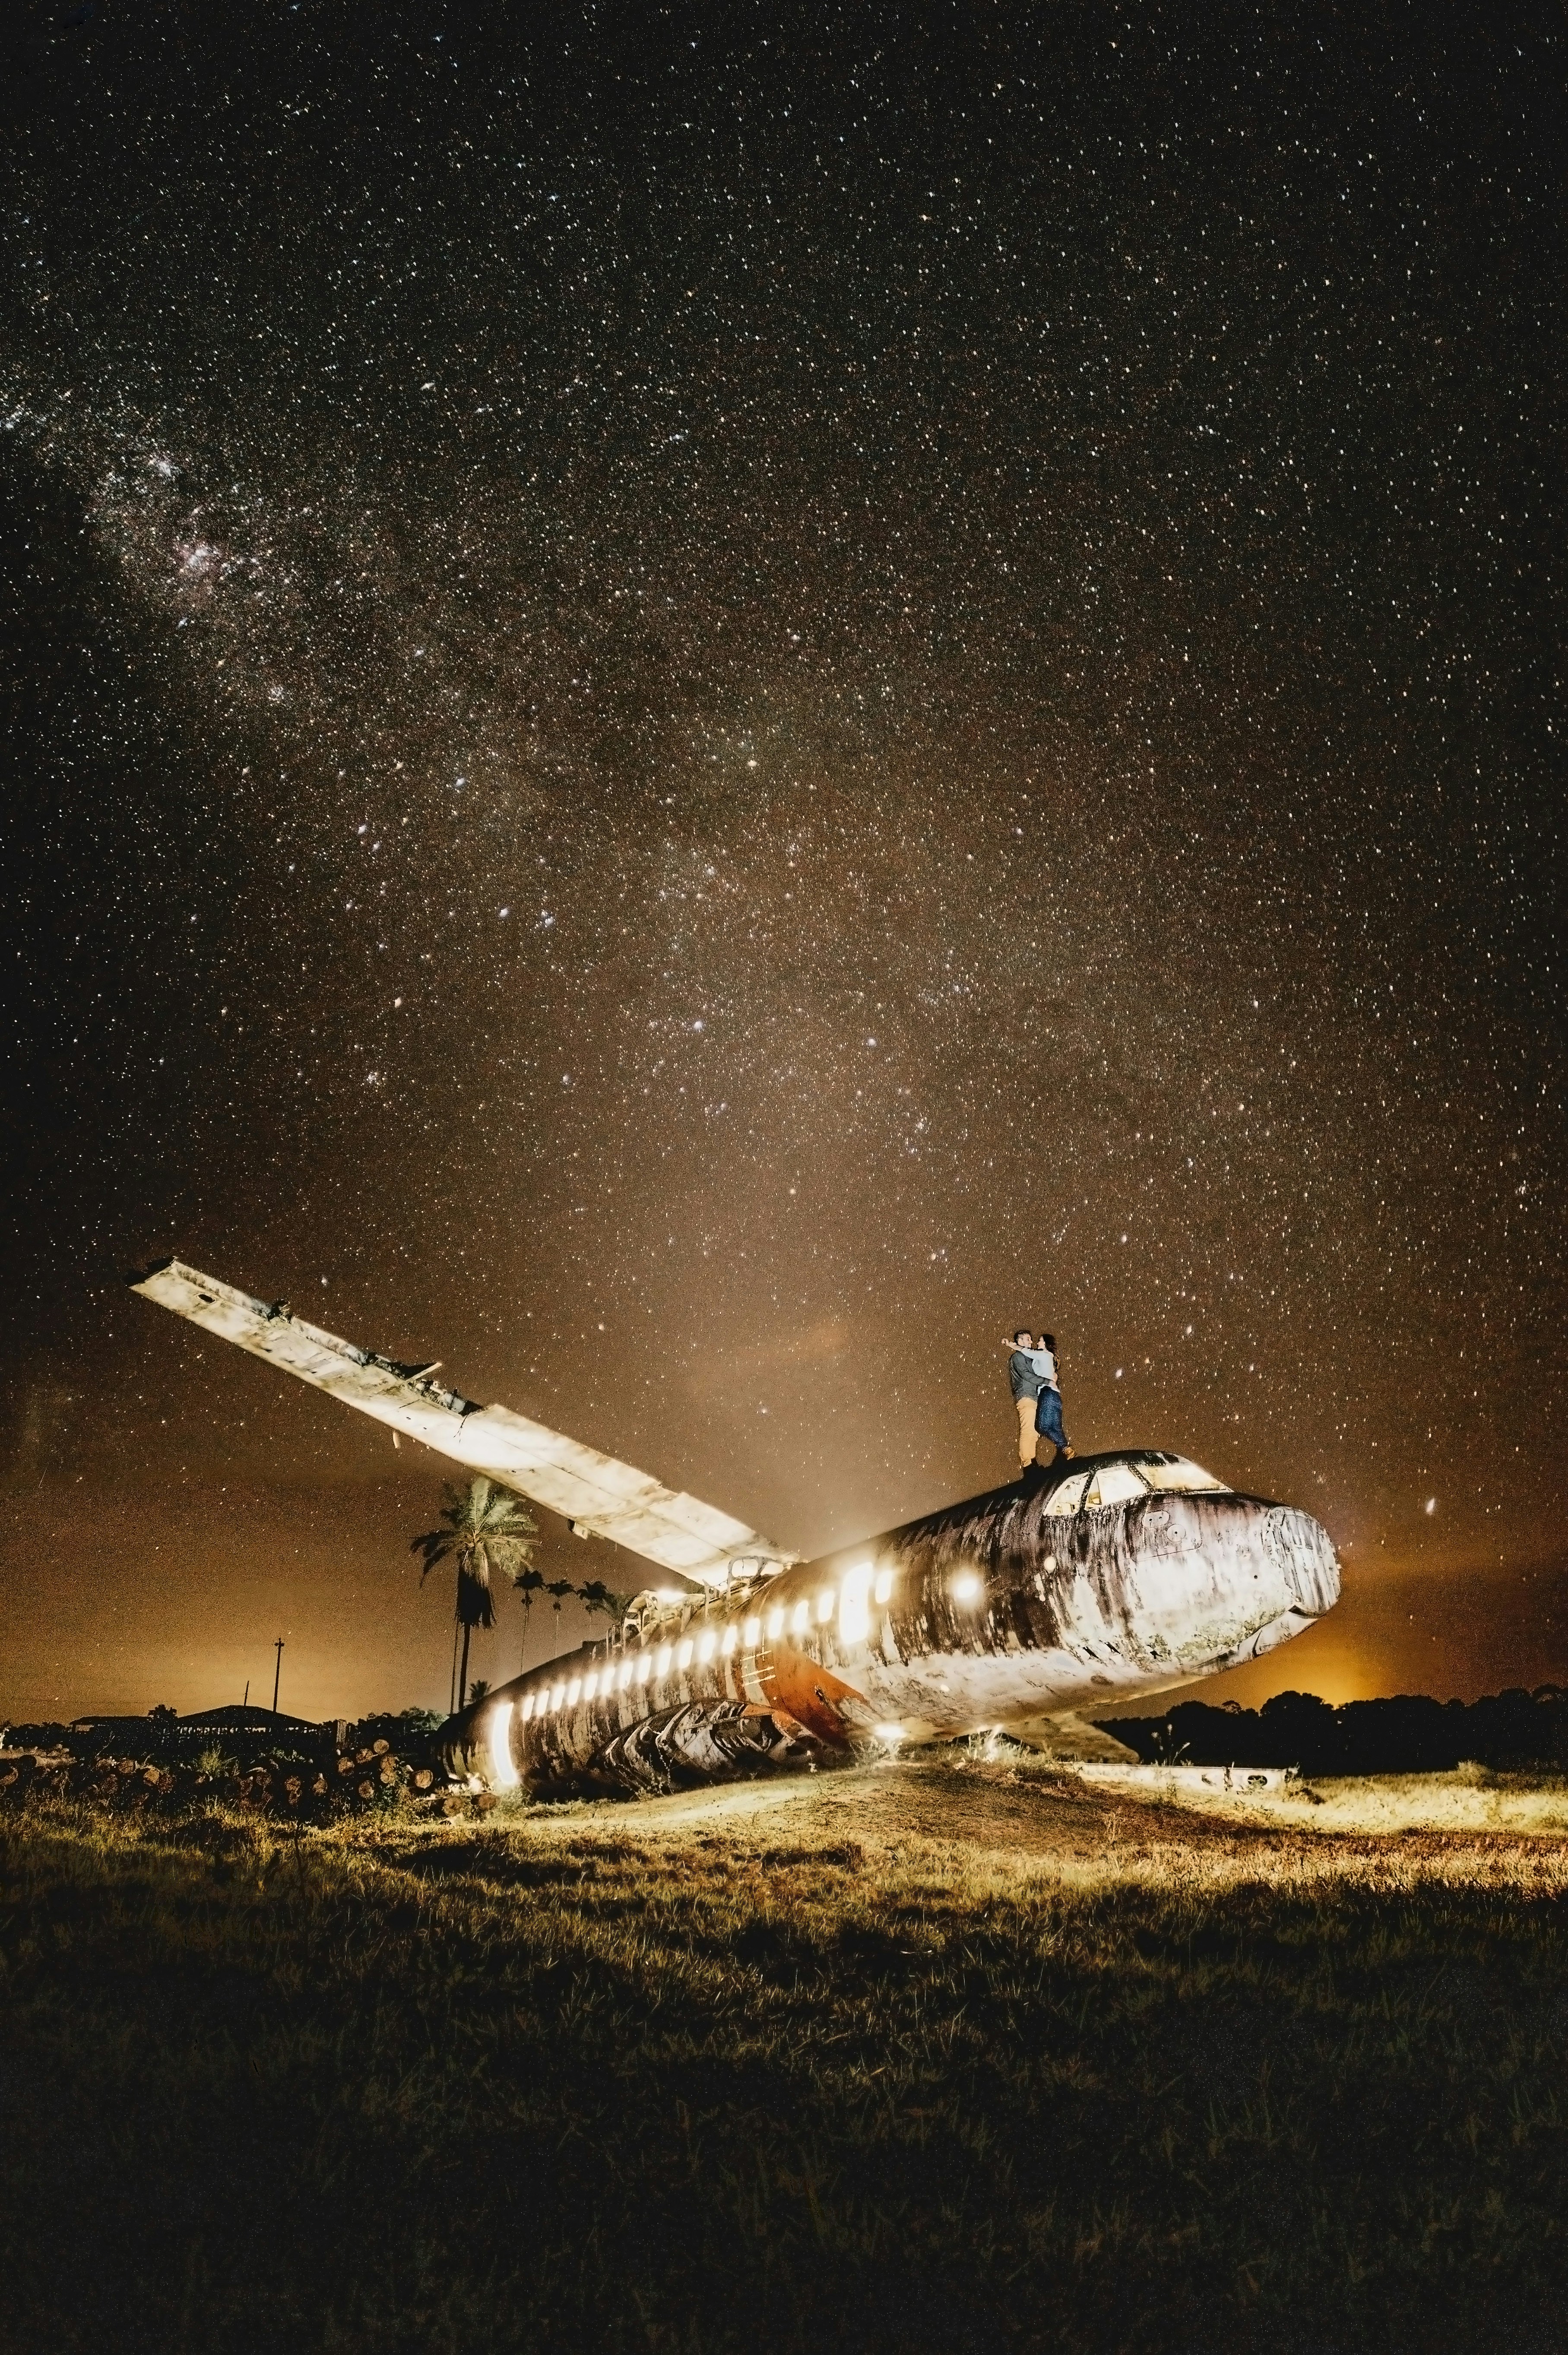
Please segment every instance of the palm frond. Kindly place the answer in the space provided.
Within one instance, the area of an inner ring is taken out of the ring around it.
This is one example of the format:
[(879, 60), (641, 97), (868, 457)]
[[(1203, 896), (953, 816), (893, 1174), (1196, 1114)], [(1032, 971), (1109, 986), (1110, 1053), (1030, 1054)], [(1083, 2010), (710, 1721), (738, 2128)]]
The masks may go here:
[(455, 1550), (457, 1542), (450, 1529), (425, 1533), (410, 1540), (410, 1550), (422, 1557), (421, 1582)]
[(631, 1597), (607, 1587), (601, 1581), (593, 1580), (585, 1582), (577, 1590), (581, 1600), (591, 1614), (596, 1613), (615, 1618), (624, 1617), (630, 1605)]

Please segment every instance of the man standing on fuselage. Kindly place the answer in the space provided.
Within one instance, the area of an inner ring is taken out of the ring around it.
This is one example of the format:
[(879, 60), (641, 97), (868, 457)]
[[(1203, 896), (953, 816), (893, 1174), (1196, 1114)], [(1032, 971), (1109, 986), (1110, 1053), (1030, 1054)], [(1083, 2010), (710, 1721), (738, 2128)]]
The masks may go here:
[(1034, 1355), (1032, 1332), (1022, 1327), (1011, 1337), (1008, 1375), (1018, 1416), (1018, 1442), (1020, 1466), (1026, 1470), (1035, 1463), (1036, 1455), (1035, 1420), (1042, 1377)]

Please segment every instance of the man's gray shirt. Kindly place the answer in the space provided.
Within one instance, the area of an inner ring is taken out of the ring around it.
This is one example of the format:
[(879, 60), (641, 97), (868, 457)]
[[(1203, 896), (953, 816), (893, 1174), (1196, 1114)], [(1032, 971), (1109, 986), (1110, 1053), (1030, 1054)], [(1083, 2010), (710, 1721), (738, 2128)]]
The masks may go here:
[(1017, 1349), (1009, 1359), (1008, 1372), (1014, 1399), (1027, 1398), (1038, 1399), (1042, 1387), (1042, 1378), (1034, 1369), (1030, 1353)]

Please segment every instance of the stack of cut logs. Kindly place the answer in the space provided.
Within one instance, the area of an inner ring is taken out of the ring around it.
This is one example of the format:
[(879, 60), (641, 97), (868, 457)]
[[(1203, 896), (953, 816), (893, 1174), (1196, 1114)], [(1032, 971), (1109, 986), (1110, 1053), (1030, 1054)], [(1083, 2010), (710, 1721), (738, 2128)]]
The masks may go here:
[(46, 1798), (67, 1799), (133, 1811), (156, 1805), (160, 1812), (174, 1812), (204, 1803), (233, 1806), (285, 1819), (320, 1823), (355, 1815), (433, 1809), (449, 1817), (486, 1811), (496, 1804), (492, 1796), (452, 1786), (443, 1774), (423, 1759), (400, 1759), (384, 1737), (361, 1747), (340, 1749), (330, 1762), (280, 1753), (261, 1757), (243, 1767), (228, 1761), (156, 1763), (128, 1757), (77, 1756), (69, 1750), (0, 1752), (0, 1806)]

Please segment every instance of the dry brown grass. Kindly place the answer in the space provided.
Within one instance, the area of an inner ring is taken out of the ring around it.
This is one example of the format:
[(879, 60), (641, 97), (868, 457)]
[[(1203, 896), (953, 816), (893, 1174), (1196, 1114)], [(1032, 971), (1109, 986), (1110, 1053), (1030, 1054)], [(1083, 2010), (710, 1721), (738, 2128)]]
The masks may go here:
[(1556, 1840), (1568, 1837), (1568, 1783), (1559, 1777), (1462, 1769), (1456, 1774), (1327, 1778), (1291, 1787), (1275, 1797), (1242, 1801), (1238, 1812), (1243, 1819), (1287, 1824), (1304, 1819), (1306, 1810), (1317, 1832), (1381, 1834), (1430, 1830), (1471, 1835), (1497, 1832)]
[(1557, 2348), (1563, 2287), (1568, 1977), (1561, 1934), (1565, 1852), (1555, 1839), (1499, 1828), (1329, 1830), (1308, 1800), (1200, 1810), (1134, 1799), (1010, 1762), (916, 1764), (638, 1805), (564, 1806), (432, 1830), (367, 1824), (293, 1838), (229, 1817), (138, 1827), (59, 1807), (5, 1823), (5, 2061), (16, 2126), (0, 2149), (10, 2344), (17, 2349), (623, 2350), (1154, 2350)]

